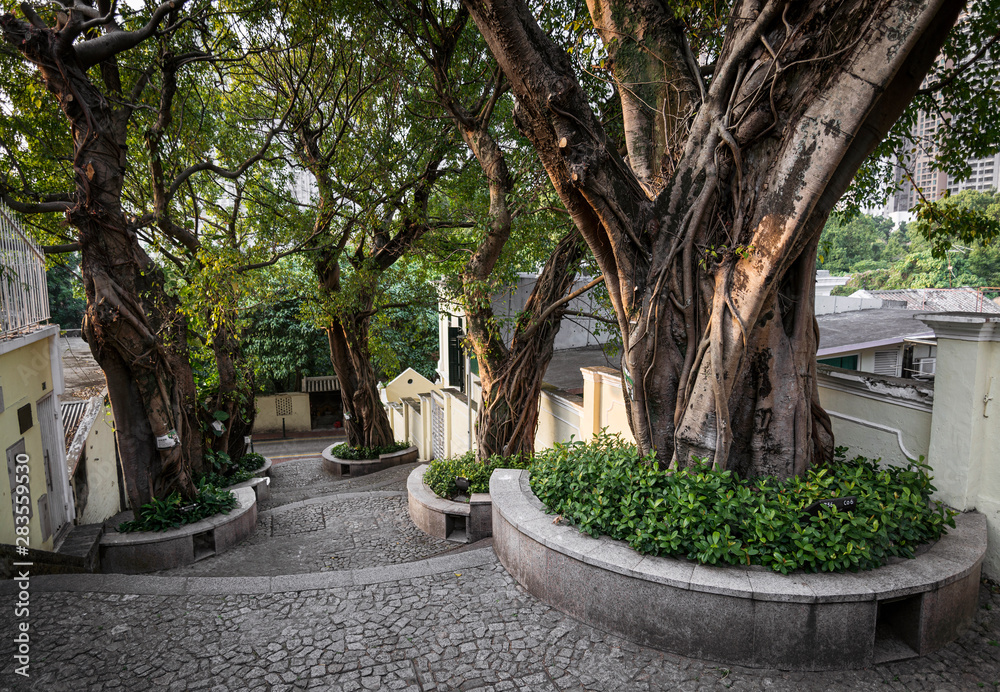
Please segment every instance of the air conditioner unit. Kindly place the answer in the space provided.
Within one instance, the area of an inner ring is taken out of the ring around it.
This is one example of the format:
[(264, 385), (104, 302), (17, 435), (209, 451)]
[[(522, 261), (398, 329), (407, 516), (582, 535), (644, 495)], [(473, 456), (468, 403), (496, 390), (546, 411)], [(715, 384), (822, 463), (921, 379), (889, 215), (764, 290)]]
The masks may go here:
[(935, 375), (936, 363), (936, 358), (924, 358), (918, 360), (915, 362), (916, 368), (916, 372), (918, 375), (931, 376)]

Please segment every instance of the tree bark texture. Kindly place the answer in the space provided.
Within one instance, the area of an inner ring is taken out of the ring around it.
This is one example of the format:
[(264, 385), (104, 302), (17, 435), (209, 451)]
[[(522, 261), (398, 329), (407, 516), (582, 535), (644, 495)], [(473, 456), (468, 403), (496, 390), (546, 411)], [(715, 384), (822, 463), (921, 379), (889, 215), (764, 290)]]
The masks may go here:
[(828, 215), (861, 164), (914, 95), (964, 4), (959, 0), (846, 0), (838, 3), (741, 0), (735, 4), (710, 84), (703, 83), (678, 21), (656, 0), (590, 0), (591, 16), (608, 45), (625, 114), (627, 161), (604, 131), (574, 75), (568, 56), (541, 31), (523, 0), (463, 0), (511, 84), (517, 102), (516, 123), (537, 149), (554, 185), (601, 266), (623, 337), (623, 380), (632, 428), (640, 449), (684, 467), (696, 456), (744, 475), (796, 476), (817, 460), (830, 459), (833, 444), (828, 418), (818, 404), (815, 363), (818, 332), (813, 313), (813, 270), (818, 239)]
[(217, 323), (213, 334), (212, 347), (219, 376), (219, 385), (214, 400), (214, 409), (209, 412), (207, 423), (211, 426), (216, 410), (226, 414), (223, 433), (212, 440), (212, 449), (217, 452), (225, 452), (234, 463), (245, 454), (244, 438), (251, 433), (256, 414), (253, 371), (243, 356), (239, 341), (226, 323)]
[[(533, 454), (543, 376), (553, 355), (554, 342), (561, 325), (562, 313), (559, 309), (546, 314), (547, 309), (572, 291), (577, 269), (586, 247), (575, 229), (562, 239), (539, 275), (517, 323), (509, 345), (493, 344), (486, 349), (477, 349), (480, 367), (481, 401), (477, 416), (476, 438), (478, 459), (488, 459), (491, 455), (514, 456), (529, 456)], [(474, 330), (472, 325), (487, 322), (479, 314), (475, 320), (470, 313), (468, 322), (473, 343), (489, 343), (489, 336), (481, 330)], [(495, 333), (495, 323), (489, 327)]]
[[(129, 499), (134, 508), (178, 489), (186, 498), (196, 494), (192, 476), (201, 471), (203, 443), (197, 415), (193, 377), (188, 358), (185, 321), (174, 299), (165, 291), (163, 275), (142, 249), (120, 206), (126, 158), (126, 120), (89, 78), (72, 45), (65, 45), (56, 31), (4, 16), (0, 20), (5, 40), (36, 66), (48, 90), (56, 97), (73, 130), (76, 204), (67, 211), (67, 219), (78, 232), (82, 255), (81, 269), (88, 303), (82, 327), (95, 358), (106, 374)], [(174, 446), (165, 447), (156, 440), (176, 441)]]
[[(368, 292), (359, 298), (354, 310), (340, 312), (326, 328), (332, 363), (340, 384), (348, 444), (354, 447), (379, 447), (393, 444), (394, 437), (386, 411), (377, 390), (378, 381), (373, 367), (368, 346), (369, 325), (375, 294)], [(324, 290), (333, 293), (340, 291), (339, 264), (337, 254), (324, 253), (316, 265), (317, 275)]]

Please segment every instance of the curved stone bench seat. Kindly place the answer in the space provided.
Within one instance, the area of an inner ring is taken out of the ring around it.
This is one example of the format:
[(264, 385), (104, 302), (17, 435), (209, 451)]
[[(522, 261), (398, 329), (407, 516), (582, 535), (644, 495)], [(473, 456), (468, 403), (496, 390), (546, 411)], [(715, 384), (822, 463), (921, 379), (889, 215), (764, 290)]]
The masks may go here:
[(418, 449), (415, 445), (396, 452), (381, 455), (376, 459), (354, 460), (341, 459), (332, 454), (332, 448), (338, 445), (332, 445), (323, 450), (322, 455), (324, 468), (328, 470), (337, 477), (366, 475), (398, 465), (415, 462), (418, 458)]
[(519, 583), (541, 600), (590, 625), (620, 635), (639, 644), (687, 656), (747, 666), (803, 670), (858, 668), (929, 653), (953, 640), (973, 619), (977, 605), (981, 564), (986, 546), (986, 518), (977, 512), (956, 516), (956, 527), (914, 560), (900, 560), (876, 570), (854, 573), (795, 573), (785, 576), (762, 567), (713, 567), (680, 559), (639, 555), (622, 541), (585, 536), (572, 526), (556, 524), (529, 488), (527, 471), (500, 469), (491, 476), (494, 548), (502, 564)]
[(250, 487), (235, 487), (230, 489), (236, 497), (238, 505), (227, 514), (221, 514), (206, 518), (194, 523), (161, 532), (105, 533), (100, 542), (100, 557), (101, 571), (107, 573), (137, 574), (182, 566), (224, 552), (247, 538), (255, 532), (257, 521), (257, 509), (255, 491)]
[(492, 520), (491, 499), (489, 493), (475, 493), (471, 495), (469, 503), (452, 501), (437, 496), (423, 480), (428, 465), (424, 464), (414, 469), (407, 478), (408, 507), (411, 519), (417, 527), (426, 533), (437, 538), (462, 543), (472, 543), (492, 535)]

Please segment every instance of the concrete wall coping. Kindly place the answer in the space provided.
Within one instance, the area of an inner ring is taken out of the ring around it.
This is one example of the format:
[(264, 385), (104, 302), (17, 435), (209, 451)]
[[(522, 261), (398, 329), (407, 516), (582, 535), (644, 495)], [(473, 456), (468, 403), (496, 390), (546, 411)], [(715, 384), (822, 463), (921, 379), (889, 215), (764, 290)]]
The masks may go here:
[(817, 381), (820, 386), (905, 407), (929, 412), (933, 410), (934, 392), (933, 380), (928, 382), (880, 375), (858, 371), (853, 371), (824, 364), (817, 364)]
[(453, 515), (470, 516), (470, 503), (458, 502), (446, 499), (436, 495), (423, 480), (424, 474), (429, 467), (426, 463), (412, 470), (407, 479), (407, 493), (411, 501), (419, 503), (423, 507), (435, 512)]
[(266, 476), (270, 476), (271, 470), (273, 463), (271, 459), (267, 457), (263, 457), (265, 462), (263, 466), (253, 472), (254, 477), (258, 478), (262, 478)]
[[(393, 462), (401, 458), (417, 454), (419, 450), (417, 446), (411, 446), (393, 453), (383, 454), (379, 456), (379, 460)], [(409, 462), (401, 462), (405, 464)], [(414, 455), (414, 461), (416, 458)]]
[(975, 512), (956, 515), (956, 527), (922, 554), (913, 559), (900, 560), (875, 570), (853, 573), (794, 573), (782, 575), (762, 566), (744, 568), (733, 566), (717, 567), (676, 558), (641, 555), (623, 542), (604, 537), (596, 539), (581, 533), (575, 526), (554, 524), (543, 505), (530, 490), (528, 471), (497, 469), (491, 478), (490, 489), (495, 509), (523, 534), (543, 545), (567, 556), (609, 571), (678, 588), (756, 600), (805, 603), (885, 600), (937, 589), (959, 580), (976, 570), (986, 550), (986, 520), (984, 515)]
[(418, 451), (418, 447), (411, 446), (399, 451), (387, 454), (381, 454), (378, 458), (353, 460), (347, 459), (342, 459), (333, 455), (332, 450), (334, 446), (338, 446), (343, 443), (338, 443), (324, 449), (321, 456), (328, 461), (349, 466), (353, 464), (369, 464), (375, 461), (391, 461), (396, 459)]
[(940, 339), (950, 339), (964, 341), (1000, 341), (1000, 315), (988, 313), (963, 313), (948, 312), (944, 313), (924, 313), (915, 316), (933, 329), (936, 337)]
[(253, 508), (256, 502), (256, 497), (252, 487), (232, 487), (231, 491), (236, 497), (238, 505), (227, 514), (218, 514), (187, 525), (161, 532), (152, 531), (125, 533), (120, 533), (113, 531), (106, 532), (101, 540), (101, 546), (116, 547), (157, 543), (171, 540), (200, 533), (234, 521)]
[(613, 383), (616, 379), (620, 385), (621, 376), (620, 372), (612, 368), (604, 366), (588, 366), (580, 369), (584, 379), (596, 382), (607, 381)]

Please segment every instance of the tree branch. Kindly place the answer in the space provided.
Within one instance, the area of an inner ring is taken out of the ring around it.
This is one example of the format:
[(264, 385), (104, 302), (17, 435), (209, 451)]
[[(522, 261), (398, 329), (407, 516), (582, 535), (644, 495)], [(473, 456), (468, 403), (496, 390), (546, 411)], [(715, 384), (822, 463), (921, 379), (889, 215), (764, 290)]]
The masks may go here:
[(584, 286), (556, 301), (551, 304), (545, 309), (528, 329), (521, 333), (520, 338), (523, 340), (530, 338), (545, 322), (552, 314), (562, 306), (590, 290), (605, 280), (603, 275), (594, 279)]
[(99, 37), (85, 41), (74, 46), (78, 61), (85, 70), (131, 48), (154, 35), (160, 23), (168, 13), (179, 10), (188, 0), (168, 0), (157, 7), (147, 24), (140, 30), (131, 32), (119, 31), (108, 32)]

